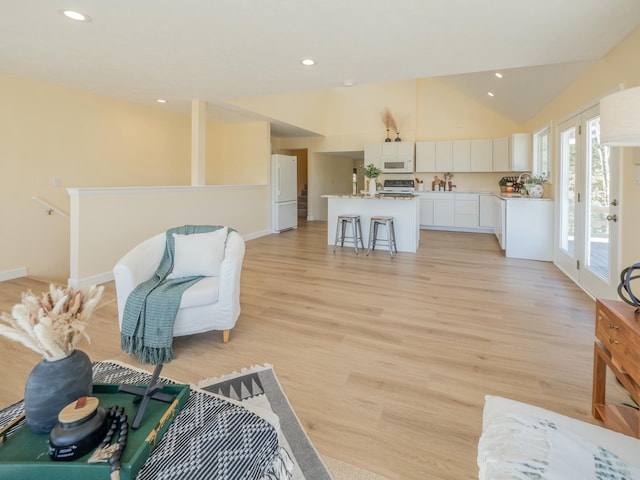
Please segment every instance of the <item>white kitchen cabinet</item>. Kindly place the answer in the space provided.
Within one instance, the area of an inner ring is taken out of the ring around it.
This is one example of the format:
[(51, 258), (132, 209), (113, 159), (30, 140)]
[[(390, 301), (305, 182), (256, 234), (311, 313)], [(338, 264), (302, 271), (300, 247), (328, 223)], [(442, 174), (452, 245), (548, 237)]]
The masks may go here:
[(504, 251), (505, 248), (505, 223), (506, 201), (495, 195), (494, 200), (494, 233), (497, 239), (500, 246)]
[[(414, 170), (415, 148), (413, 142), (385, 142), (365, 144), (364, 149), (364, 161), (365, 165), (372, 163), (379, 168), (384, 170), (384, 166), (385, 162), (392, 163), (401, 162), (404, 166), (405, 164), (412, 174)], [(405, 170), (398, 173), (407, 173)]]
[(374, 164), (378, 168), (382, 169), (382, 147), (383, 143), (372, 143), (364, 145), (364, 165)]
[(489, 172), (493, 171), (493, 143), (492, 139), (478, 139), (470, 141), (470, 172)]
[(455, 206), (454, 227), (471, 228), (478, 228), (479, 224), (479, 195), (472, 193), (455, 193), (454, 196)]
[(453, 171), (453, 141), (436, 141), (435, 150), (436, 148), (436, 167), (435, 172), (449, 172)]
[(521, 172), (526, 171), (531, 172), (532, 168), (531, 145), (531, 135), (527, 133), (519, 133), (511, 135), (511, 143), (510, 147), (511, 159), (511, 170), (514, 171)]
[(494, 201), (495, 197), (493, 195), (485, 194), (479, 194), (479, 227), (484, 228), (494, 228)]
[(428, 141), (426, 142), (416, 142), (415, 148), (416, 162), (416, 172), (437, 172), (436, 165), (436, 142), (432, 141)]
[(455, 227), (455, 202), (454, 193), (437, 193), (430, 196), (433, 198), (433, 223), (435, 226), (448, 227)]
[(414, 142), (394, 142), (385, 142), (381, 143), (382, 153), (383, 160), (385, 157), (396, 159), (414, 159)]
[(508, 137), (493, 139), (493, 171), (502, 172), (516, 172), (531, 171), (532, 160), (531, 159), (531, 138), (530, 134), (524, 133), (518, 133)]
[(422, 226), (434, 226), (434, 200), (428, 196), (420, 196), (420, 209), (419, 224)]
[(499, 138), (493, 139), (493, 150), (492, 154), (493, 166), (493, 171), (501, 172), (505, 172), (510, 171), (509, 149), (510, 141), (508, 137)]
[(471, 161), (470, 140), (456, 140), (452, 142), (452, 172), (469, 172), (471, 167)]
[(505, 251), (505, 257), (547, 261), (553, 261), (553, 201), (548, 199), (515, 198), (501, 199), (496, 196), (494, 225), (494, 229), (501, 246)]

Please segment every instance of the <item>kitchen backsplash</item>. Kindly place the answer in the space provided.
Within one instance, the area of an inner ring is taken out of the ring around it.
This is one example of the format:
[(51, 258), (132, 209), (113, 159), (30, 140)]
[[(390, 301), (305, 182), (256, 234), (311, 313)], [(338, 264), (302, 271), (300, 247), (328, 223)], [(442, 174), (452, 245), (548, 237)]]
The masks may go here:
[[(464, 190), (496, 192), (499, 191), (498, 181), (508, 173), (492, 172), (487, 173), (453, 173), (452, 185), (456, 185), (456, 190)], [(423, 180), (424, 184), (424, 191), (431, 190), (434, 176), (438, 176), (439, 179), (444, 179), (444, 172), (437, 172), (433, 173), (415, 173), (411, 178)], [(384, 179), (401, 178), (407, 178), (409, 175), (386, 175)], [(415, 189), (418, 190), (417, 184)], [(512, 171), (509, 175), (513, 175)]]

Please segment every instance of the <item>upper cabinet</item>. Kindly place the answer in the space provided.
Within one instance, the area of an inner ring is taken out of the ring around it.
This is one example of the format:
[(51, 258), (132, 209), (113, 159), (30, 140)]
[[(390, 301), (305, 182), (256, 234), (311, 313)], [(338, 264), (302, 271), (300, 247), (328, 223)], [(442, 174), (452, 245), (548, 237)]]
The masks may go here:
[(452, 145), (453, 159), (453, 167), (451, 171), (456, 172), (469, 172), (471, 168), (471, 159), (470, 140), (455, 140)]
[(489, 139), (470, 140), (470, 172), (488, 172), (493, 171), (493, 141)]
[(441, 172), (513, 172), (531, 171), (531, 135), (524, 133), (517, 133), (509, 137), (490, 139), (435, 141), (415, 142), (415, 155), (416, 172), (436, 173)]
[(491, 139), (474, 140), (434, 141), (416, 142), (415, 148), (416, 154), (416, 172), (493, 172), (493, 143)]
[(415, 148), (413, 142), (385, 142), (365, 144), (364, 153), (364, 161), (366, 165), (372, 163), (387, 173), (392, 173), (396, 171), (399, 173), (414, 173), (414, 168)]
[(441, 170), (436, 169), (436, 142), (432, 141), (426, 142), (417, 142), (415, 147), (416, 161), (416, 172), (436, 172)]
[(531, 171), (532, 165), (531, 152), (530, 154), (531, 144), (531, 134), (523, 133), (514, 134), (510, 137), (499, 138), (493, 140), (493, 171), (501, 172), (518, 171)]
[(449, 172), (453, 171), (453, 141), (429, 141), (425, 142), (416, 142), (416, 172)]

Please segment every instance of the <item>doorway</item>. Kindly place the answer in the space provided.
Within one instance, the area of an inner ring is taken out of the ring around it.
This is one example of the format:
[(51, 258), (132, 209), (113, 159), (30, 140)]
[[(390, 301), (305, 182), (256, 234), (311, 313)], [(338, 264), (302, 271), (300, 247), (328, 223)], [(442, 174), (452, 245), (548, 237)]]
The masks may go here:
[(281, 151), (281, 153), (297, 157), (297, 186), (298, 194), (297, 198), (298, 206), (298, 217), (307, 221), (308, 215), (308, 149), (286, 149)]
[(619, 222), (617, 217), (619, 192), (618, 150), (600, 144), (600, 125), (599, 106), (594, 106), (558, 125), (559, 167), (558, 192), (558, 229), (555, 253), (555, 263), (571, 278), (592, 297), (616, 298), (617, 274), (619, 267)]

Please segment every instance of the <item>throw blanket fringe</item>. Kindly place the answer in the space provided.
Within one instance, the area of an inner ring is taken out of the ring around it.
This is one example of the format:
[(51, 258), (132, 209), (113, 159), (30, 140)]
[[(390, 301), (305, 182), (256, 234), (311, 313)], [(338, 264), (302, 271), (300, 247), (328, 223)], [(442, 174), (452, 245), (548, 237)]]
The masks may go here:
[(173, 234), (191, 234), (211, 232), (224, 227), (220, 226), (192, 225), (181, 226), (166, 231), (166, 242), (164, 254), (154, 275), (151, 279), (136, 286), (127, 299), (125, 307), (121, 329), (121, 348), (129, 354), (137, 354), (141, 362), (154, 364), (167, 363), (175, 358), (172, 348), (173, 333), (175, 319), (184, 291), (204, 277), (198, 276), (166, 280), (173, 269), (174, 257), (174, 241)]

